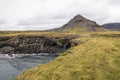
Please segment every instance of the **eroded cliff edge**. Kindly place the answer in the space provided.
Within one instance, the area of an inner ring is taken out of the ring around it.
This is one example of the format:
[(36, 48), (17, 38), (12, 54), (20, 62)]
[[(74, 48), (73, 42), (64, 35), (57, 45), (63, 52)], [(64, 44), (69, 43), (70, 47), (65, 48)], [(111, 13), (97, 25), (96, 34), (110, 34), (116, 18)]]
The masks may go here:
[(48, 53), (50, 54), (61, 53), (73, 46), (77, 45), (77, 43), (72, 40), (78, 37), (74, 35), (73, 35), (58, 37), (49, 36), (39, 35), (32, 36), (28, 35), (18, 35), (16, 36), (12, 36), (0, 37), (0, 54), (12, 54), (16, 53), (14, 54), (24, 53), (28, 54), (35, 53)]

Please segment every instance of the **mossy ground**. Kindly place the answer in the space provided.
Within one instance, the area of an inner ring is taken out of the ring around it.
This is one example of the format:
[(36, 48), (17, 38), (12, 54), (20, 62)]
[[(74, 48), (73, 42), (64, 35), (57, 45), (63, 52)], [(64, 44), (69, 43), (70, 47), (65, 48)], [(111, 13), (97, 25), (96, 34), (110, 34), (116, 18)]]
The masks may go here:
[(62, 32), (49, 32), (45, 31), (47, 32), (39, 31), (0, 31), (0, 37), (9, 37), (22, 35), (25, 36), (40, 36), (53, 37), (63, 37), (71, 35), (78, 35), (76, 33), (64, 32), (60, 33)]
[[(54, 60), (47, 64), (40, 65), (36, 67), (30, 68), (32, 69), (27, 70), (17, 77), (15, 80), (119, 80), (120, 78), (120, 32), (103, 32), (105, 33), (100, 32), (97, 32), (93, 33), (76, 33), (80, 36), (78, 38), (73, 41), (75, 41), (79, 43), (79, 45), (74, 47), (73, 47), (62, 54)], [(57, 34), (56, 34), (57, 36), (59, 35)]]

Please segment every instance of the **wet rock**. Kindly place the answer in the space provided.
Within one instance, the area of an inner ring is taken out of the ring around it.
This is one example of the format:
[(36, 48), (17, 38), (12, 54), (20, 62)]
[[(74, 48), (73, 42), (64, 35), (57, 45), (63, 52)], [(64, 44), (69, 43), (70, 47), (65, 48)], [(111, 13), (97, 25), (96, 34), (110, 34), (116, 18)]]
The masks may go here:
[(26, 36), (20, 35), (16, 37), (13, 37), (13, 38), (6, 41), (4, 43), (5, 46), (3, 46), (0, 48), (0, 52), (5, 53), (18, 53), (16, 54), (23, 53), (29, 53), (27, 54), (36, 53), (51, 53), (49, 54), (56, 53), (61, 53), (68, 49), (72, 46), (71, 40), (74, 38), (70, 37), (72, 38), (64, 37), (66, 38), (53, 37), (37, 36)]
[(13, 53), (15, 48), (8, 46), (4, 46), (6, 47), (0, 48), (0, 53), (5, 54), (9, 53)]

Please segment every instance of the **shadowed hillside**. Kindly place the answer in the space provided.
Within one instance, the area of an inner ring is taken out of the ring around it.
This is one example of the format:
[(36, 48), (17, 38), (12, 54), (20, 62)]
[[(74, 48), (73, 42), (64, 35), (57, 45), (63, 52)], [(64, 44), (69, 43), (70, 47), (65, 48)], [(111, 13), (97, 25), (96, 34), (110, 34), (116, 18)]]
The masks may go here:
[(120, 23), (108, 23), (103, 25), (105, 29), (106, 28), (110, 30), (113, 30), (120, 31)]
[(87, 32), (100, 31), (106, 31), (106, 29), (105, 29), (101, 26), (99, 25), (95, 22), (85, 18), (86, 17), (84, 17), (80, 15), (77, 15), (66, 24), (59, 28), (53, 29), (50, 31), (67, 31), (78, 32), (82, 32), (89, 31)]

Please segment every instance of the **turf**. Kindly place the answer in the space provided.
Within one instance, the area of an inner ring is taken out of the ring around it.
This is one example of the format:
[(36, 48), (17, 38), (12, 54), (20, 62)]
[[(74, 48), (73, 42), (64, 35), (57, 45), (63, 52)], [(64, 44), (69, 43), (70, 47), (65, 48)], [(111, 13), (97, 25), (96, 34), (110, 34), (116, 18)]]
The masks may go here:
[(119, 80), (120, 76), (120, 32), (103, 32), (105, 33), (100, 32), (96, 32), (94, 33), (79, 33), (78, 32), (79, 36), (75, 41), (79, 43), (79, 45), (71, 48), (62, 54), (54, 60), (47, 64), (39, 65), (30, 69), (25, 71), (21, 74), (16, 77), (15, 80)]

